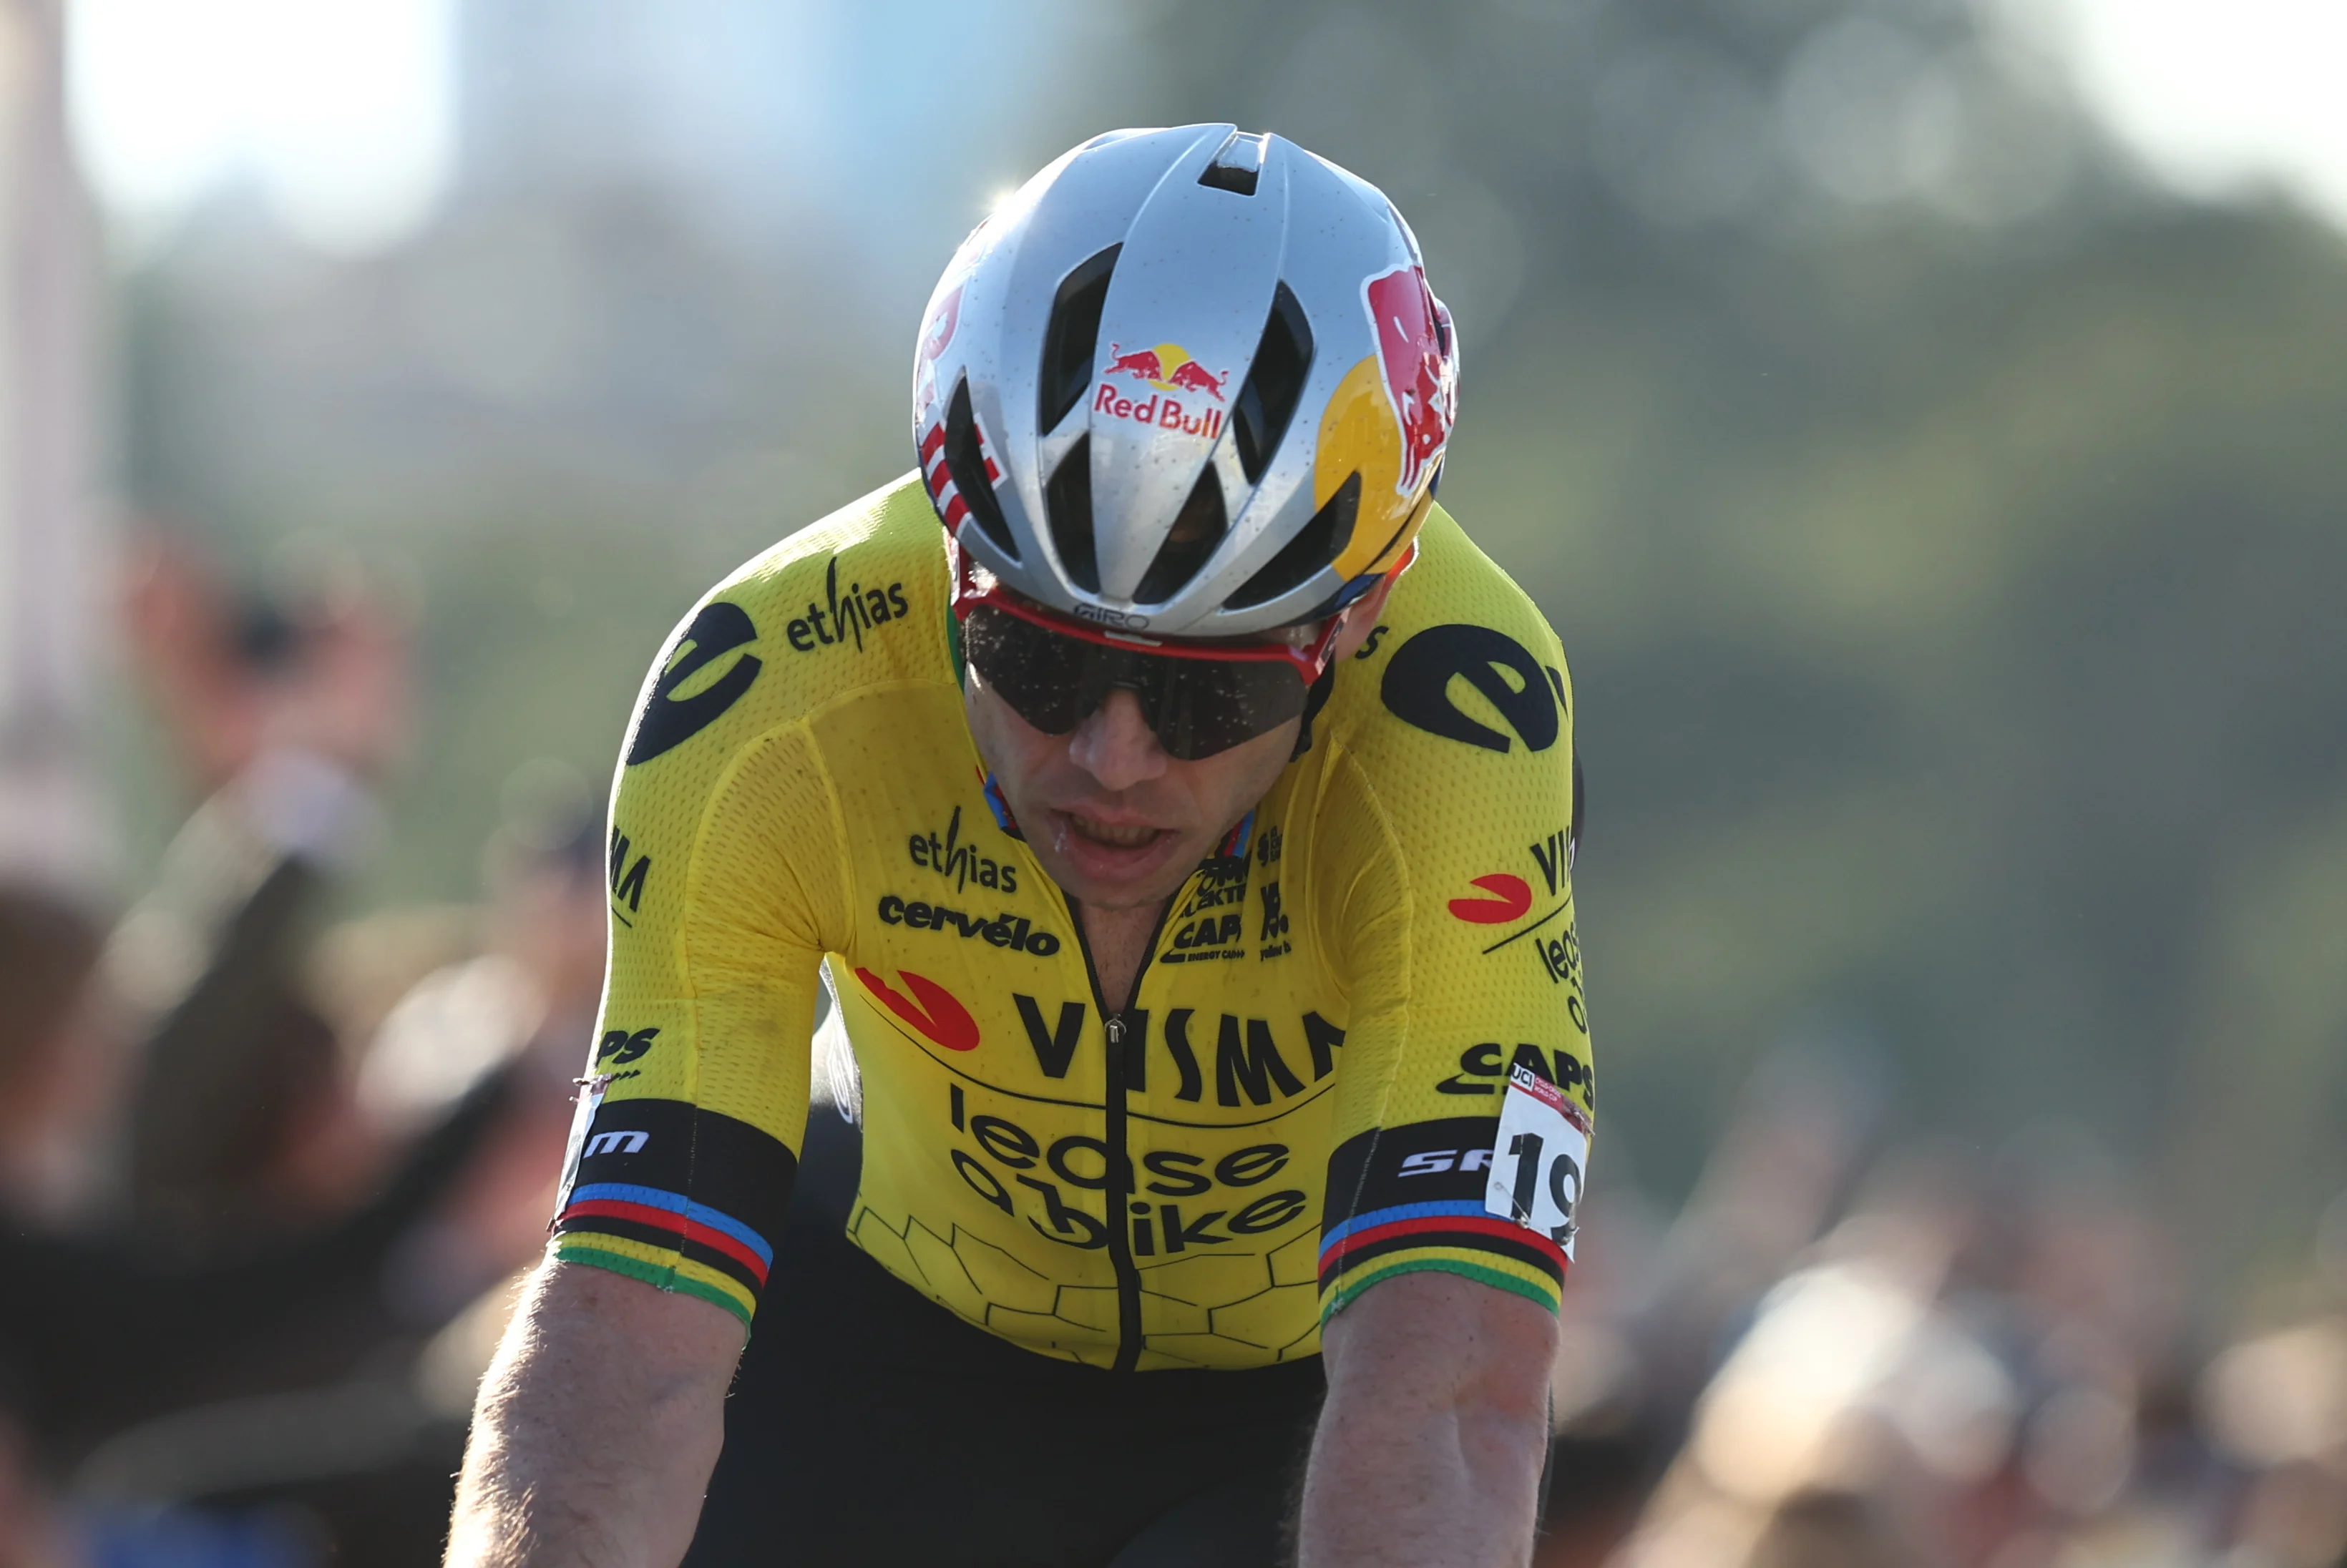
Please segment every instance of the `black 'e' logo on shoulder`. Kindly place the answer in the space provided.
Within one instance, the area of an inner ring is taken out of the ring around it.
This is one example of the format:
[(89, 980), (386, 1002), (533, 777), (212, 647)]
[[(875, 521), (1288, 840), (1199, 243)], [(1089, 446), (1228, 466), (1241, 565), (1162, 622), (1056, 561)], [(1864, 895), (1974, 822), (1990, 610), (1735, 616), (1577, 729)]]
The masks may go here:
[(658, 677), (641, 713), (627, 759), (630, 766), (652, 759), (687, 740), (726, 712), (757, 679), (763, 661), (744, 653), (717, 681), (687, 697), (674, 695), (697, 674), (727, 653), (756, 639), (759, 634), (749, 615), (737, 605), (721, 600), (705, 604), (679, 639), (670, 663)]
[(1563, 701), (1561, 674), (1545, 668), (1516, 640), (1492, 628), (1467, 624), (1445, 624), (1416, 634), (1393, 652), (1382, 677), (1380, 697), (1387, 708), (1404, 722), (1437, 736), (1503, 753), (1510, 749), (1510, 738), (1459, 709), (1447, 692), (1453, 677), (1463, 677), (1513, 728), (1530, 751), (1543, 751), (1555, 743), (1560, 734), (1559, 712)]

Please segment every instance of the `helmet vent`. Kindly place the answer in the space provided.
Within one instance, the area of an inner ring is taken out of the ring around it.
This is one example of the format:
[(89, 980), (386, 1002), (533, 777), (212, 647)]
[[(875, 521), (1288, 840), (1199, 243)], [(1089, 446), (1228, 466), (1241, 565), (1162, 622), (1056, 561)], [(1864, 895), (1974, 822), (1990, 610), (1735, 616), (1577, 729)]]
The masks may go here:
[(1203, 471), (1163, 545), (1135, 592), (1140, 603), (1160, 603), (1173, 596), (1197, 574), (1229, 529), (1225, 496), (1214, 469), (1210, 464)]
[(1087, 592), (1097, 594), (1099, 587), (1090, 476), (1089, 437), (1081, 437), (1055, 469), (1046, 485), (1045, 504), (1053, 542), (1066, 578)]
[(1284, 281), (1276, 289), (1273, 304), (1246, 379), (1233, 407), (1232, 431), (1241, 465), (1250, 484), (1260, 481), (1300, 401), (1314, 351), (1310, 328), (1301, 305)]
[(1018, 550), (998, 500), (972, 409), (968, 379), (961, 381), (948, 407), (946, 426), (945, 461), (955, 487), (969, 509), (970, 520), (1011, 560), (1019, 559)]
[(1039, 432), (1048, 434), (1055, 429), (1082, 399), (1091, 382), (1102, 310), (1121, 244), (1097, 253), (1068, 273), (1058, 287), (1046, 329), (1039, 388)]
[(1356, 471), (1280, 552), (1227, 600), (1227, 607), (1236, 609), (1265, 604), (1299, 586), (1341, 555), (1353, 532), (1362, 487), (1360, 473)]
[(1202, 186), (1247, 197), (1255, 196), (1267, 149), (1267, 137), (1235, 131), (1224, 142), (1197, 181)]

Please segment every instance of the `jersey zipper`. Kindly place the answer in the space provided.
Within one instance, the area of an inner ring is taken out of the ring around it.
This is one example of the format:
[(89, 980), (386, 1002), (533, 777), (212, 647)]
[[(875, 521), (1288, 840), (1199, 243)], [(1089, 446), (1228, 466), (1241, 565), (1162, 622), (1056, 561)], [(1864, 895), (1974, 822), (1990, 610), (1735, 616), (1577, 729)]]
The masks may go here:
[(1133, 1164), (1130, 1156), (1126, 1095), (1131, 1076), (1127, 1069), (1127, 1050), (1145, 1050), (1145, 1041), (1133, 1027), (1133, 1012), (1167, 920), (1188, 884), (1188, 880), (1165, 903), (1153, 929), (1123, 1007), (1112, 1012), (1104, 996), (1080, 911), (1071, 907), (1071, 921), (1094, 1000), (1101, 1014), (1106, 1044), (1103, 1141), (1109, 1149), (1108, 1187), (1105, 1193), (1108, 1248), (1118, 1292), (1119, 1346), (1112, 1369), (1122, 1372), (1134, 1370), (1143, 1345), (1139, 1274), (1132, 1251), (1130, 1207), (1134, 1192)]

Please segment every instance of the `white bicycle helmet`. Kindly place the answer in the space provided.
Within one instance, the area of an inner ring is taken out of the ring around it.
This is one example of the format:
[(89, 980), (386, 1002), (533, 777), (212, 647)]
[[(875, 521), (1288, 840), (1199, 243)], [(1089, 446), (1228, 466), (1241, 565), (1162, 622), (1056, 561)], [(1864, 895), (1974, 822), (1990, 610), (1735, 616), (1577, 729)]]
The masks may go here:
[(1045, 168), (964, 240), (931, 296), (916, 359), (912, 419), (920, 470), (942, 524), (972, 562), (1040, 606), (1108, 626), (1184, 638), (1241, 637), (1332, 613), (1399, 563), (1427, 513), (1455, 412), (1457, 355), (1448, 313), (1429, 290), (1414, 235), (1378, 188), (1281, 137), (1204, 125), (1112, 132), (1081, 145)]

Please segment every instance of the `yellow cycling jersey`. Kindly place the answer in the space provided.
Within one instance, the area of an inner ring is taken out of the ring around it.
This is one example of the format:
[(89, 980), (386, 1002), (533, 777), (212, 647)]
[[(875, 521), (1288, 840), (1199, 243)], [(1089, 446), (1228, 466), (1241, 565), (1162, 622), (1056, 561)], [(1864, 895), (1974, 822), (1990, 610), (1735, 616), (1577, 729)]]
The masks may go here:
[(676, 633), (647, 681), (614, 788), (610, 856), (612, 949), (598, 1046), (556, 1222), (558, 1256), (702, 1297), (750, 1321), (770, 1268), (809, 1110), (810, 1037), (826, 974), (860, 1074), (864, 1163), (848, 1227), (853, 1242), (907, 1284), (1000, 1337), (1039, 1352), (1111, 1368), (1252, 1367), (1317, 1353), (1324, 1317), (1386, 1277), (1436, 1268), (1555, 1306), (1567, 1255), (1552, 1237), (1486, 1211), (1488, 1166), (1507, 1074), (1523, 1064), (1593, 1112), (1594, 1086), (1570, 880), (1577, 800), (1569, 685), (1558, 640), (1528, 598), (1437, 508), (1369, 640), (1337, 670), (1306, 749), (1171, 901), (1131, 1000), (1101, 996), (1070, 903), (1029, 852), (972, 742), (963, 713), (943, 537), (928, 497), (911, 476), (786, 539), (719, 585)]

